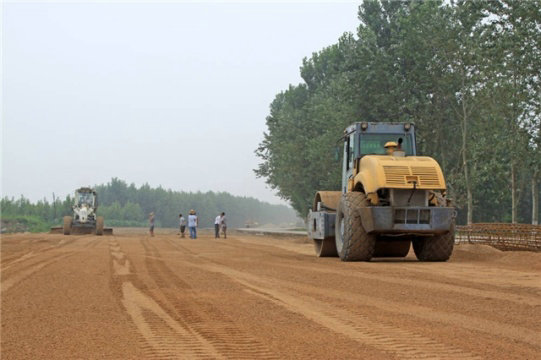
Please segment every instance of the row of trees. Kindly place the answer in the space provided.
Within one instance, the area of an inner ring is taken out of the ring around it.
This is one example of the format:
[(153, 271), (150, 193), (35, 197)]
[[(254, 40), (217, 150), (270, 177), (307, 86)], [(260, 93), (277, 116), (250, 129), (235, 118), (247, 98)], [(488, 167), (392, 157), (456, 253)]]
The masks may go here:
[(314, 191), (339, 189), (341, 166), (334, 158), (334, 149), (344, 128), (351, 123), (361, 121), (395, 121), (414, 122), (417, 127), (419, 153), (435, 157), (443, 168), (450, 194), (459, 208), (459, 223), (504, 221), (537, 223), (539, 216), (539, 182), (541, 171), (541, 0), (439, 1), (391, 1), (365, 0), (359, 8), (360, 24), (356, 35), (347, 32), (336, 43), (304, 59), (300, 72), (304, 82), (279, 93), (271, 104), (264, 139), (255, 153), (263, 160), (255, 171), (301, 214), (305, 214), (311, 203)]
[[(109, 183), (95, 187), (98, 194), (98, 214), (104, 216), (106, 225), (111, 226), (146, 226), (149, 213), (153, 211), (156, 215), (156, 222), (158, 226), (171, 227), (178, 227), (178, 213), (187, 215), (190, 209), (196, 209), (202, 227), (212, 227), (216, 216), (223, 211), (227, 214), (229, 227), (244, 227), (246, 223), (273, 224), (288, 224), (295, 223), (297, 219), (294, 211), (287, 206), (265, 203), (253, 198), (236, 196), (223, 192), (218, 193), (212, 192), (180, 192), (151, 187), (147, 184), (137, 187), (133, 184), (128, 185), (125, 181), (114, 178)], [(64, 200), (56, 199), (52, 202), (44, 200), (33, 203), (23, 197), (16, 199), (3, 198), (0, 202), (2, 217), (19, 216), (31, 216), (36, 217), (50, 224), (60, 224), (63, 216), (72, 214), (73, 198), (68, 195)]]

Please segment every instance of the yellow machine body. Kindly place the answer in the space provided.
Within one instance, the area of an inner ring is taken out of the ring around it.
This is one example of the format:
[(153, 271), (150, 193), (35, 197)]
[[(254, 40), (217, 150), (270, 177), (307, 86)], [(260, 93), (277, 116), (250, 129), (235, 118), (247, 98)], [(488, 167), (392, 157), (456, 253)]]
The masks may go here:
[(354, 169), (354, 176), (348, 180), (348, 191), (353, 191), (361, 188), (375, 206), (377, 203), (377, 191), (384, 188), (405, 189), (411, 189), (414, 187), (419, 190), (446, 190), (445, 180), (441, 169), (437, 161), (429, 157), (421, 156), (410, 156), (406, 157), (389, 155), (367, 155), (360, 159)]

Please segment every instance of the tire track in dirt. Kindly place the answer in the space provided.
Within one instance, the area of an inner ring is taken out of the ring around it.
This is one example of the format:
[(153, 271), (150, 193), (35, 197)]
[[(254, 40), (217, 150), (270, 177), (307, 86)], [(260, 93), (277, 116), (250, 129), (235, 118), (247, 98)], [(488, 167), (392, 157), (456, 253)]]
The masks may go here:
[[(382, 275), (371, 273), (363, 273), (359, 271), (351, 271), (345, 276), (369, 280), (373, 280), (406, 287), (414, 287), (429, 290), (438, 290), (456, 293), (462, 295), (473, 296), (481, 298), (489, 298), (516, 303), (522, 305), (537, 306), (541, 306), (541, 298), (537, 297), (522, 295), (518, 295), (501, 291), (486, 290), (463, 286), (439, 282), (432, 280), (418, 280), (405, 277), (399, 278), (392, 276)], [(313, 273), (314, 272), (325, 274), (344, 275), (344, 271), (335, 270), (327, 268), (318, 268), (292, 264), (275, 264), (278, 266), (289, 269), (293, 268)]]
[[(290, 311), (301, 315), (318, 324), (355, 341), (398, 356), (404, 358), (478, 358), (477, 356), (462, 349), (451, 346), (408, 330), (398, 328), (393, 324), (385, 324), (380, 321), (371, 320), (366, 316), (359, 313), (338, 309), (312, 297), (299, 293), (298, 288), (301, 284), (284, 282), (290, 285), (287, 292), (276, 290), (283, 285), (281, 280), (277, 282), (236, 270), (205, 257), (198, 256), (197, 263), (192, 262), (192, 266), (208, 271), (222, 274), (245, 287), (247, 292), (283, 307)], [(184, 253), (191, 253), (188, 248), (178, 245)], [(342, 294), (342, 299), (347, 297)]]
[[(456, 263), (451, 262), (445, 263), (445, 269), (437, 268), (430, 264), (425, 263), (411, 262), (410, 266), (401, 269), (406, 272), (410, 271), (419, 274), (426, 274), (428, 266), (430, 269), (430, 273), (454, 279), (458, 279), (462, 282), (467, 281), (484, 285), (492, 285), (502, 287), (529, 289), (533, 291), (541, 294), (541, 283), (537, 273), (505, 269), (499, 267), (495, 270), (492, 266), (472, 264)], [(292, 244), (277, 244), (255, 240), (247, 238), (237, 239), (233, 242), (223, 244), (227, 246), (235, 246), (235, 242), (242, 244), (255, 245), (248, 247), (254, 250), (261, 251), (272, 252), (268, 250), (263, 250), (264, 247), (271, 247), (302, 255), (313, 255), (312, 249), (300, 248)], [(476, 274), (475, 278), (471, 277), (472, 272)], [(244, 245), (238, 247), (246, 248)]]
[(177, 321), (154, 299), (136, 287), (130, 279), (133, 275), (129, 261), (116, 240), (112, 239), (108, 242), (112, 259), (114, 275), (121, 283), (121, 303), (134, 324), (138, 332), (144, 340), (142, 347), (147, 354), (147, 358), (199, 358), (218, 359), (223, 358), (205, 338)]
[[(419, 274), (423, 274), (429, 271), (433, 275), (437, 275), (461, 281), (493, 286), (504, 288), (519, 288), (531, 291), (541, 295), (541, 283), (538, 274), (521, 271), (498, 268), (471, 264), (455, 263), (450, 262), (445, 264), (445, 268), (431, 267), (427, 267), (431, 264), (415, 264), (416, 266), (405, 268), (405, 271), (410, 271)], [(470, 276), (475, 273), (475, 277)]]
[[(421, 280), (412, 279), (405, 276), (398, 277), (390, 275), (381, 275), (381, 272), (375, 273), (372, 268), (370, 272), (361, 272), (366, 269), (365, 263), (359, 263), (358, 267), (347, 273), (347, 275), (356, 278), (379, 281), (402, 286), (415, 287), (430, 290), (437, 290), (451, 292), (463, 295), (495, 299), (501, 301), (512, 302), (520, 305), (537, 306), (541, 306), (541, 297), (522, 294), (518, 295), (509, 291), (504, 287), (491, 284), (496, 290), (479, 289), (472, 286), (480, 283), (473, 281), (471, 286), (465, 286), (452, 284), (448, 284), (442, 281), (447, 277), (454, 279), (460, 279), (461, 283), (468, 282), (472, 276), (466, 276), (464, 279), (454, 275), (448, 276), (454, 270), (446, 271), (435, 269), (433, 265), (430, 270), (430, 276), (436, 271), (440, 277), (436, 280), (428, 278)], [(343, 271), (331, 269), (323, 264), (319, 267), (299, 265), (297, 260), (289, 260), (281, 258), (282, 263), (287, 261), (287, 264), (273, 263), (273, 266), (278, 266), (289, 269), (292, 268), (303, 270), (313, 273), (343, 275)], [(238, 242), (226, 243), (220, 243), (220, 244), (237, 249), (241, 246), (244, 252), (248, 249), (260, 252), (264, 252), (274, 256), (278, 256), (276, 253), (268, 249), (270, 245), (263, 243), (264, 249), (258, 249), (257, 246), (246, 247), (242, 244), (250, 244), (255, 245), (256, 242), (243, 240)], [(541, 285), (536, 274), (513, 271), (505, 277), (507, 281), (513, 281), (519, 276), (523, 282), (525, 278), (529, 285)], [(411, 268), (416, 265), (407, 261), (408, 266), (400, 269), (403, 271), (411, 271), (419, 274), (426, 275), (427, 269)], [(304, 253), (298, 251), (292, 250), (292, 246), (285, 246), (271, 246), (275, 248), (298, 253)], [(519, 287), (529, 292), (537, 293), (532, 286), (528, 287)], [(506, 271), (498, 268), (498, 274)], [(482, 286), (487, 286), (485, 282), (481, 282)], [(491, 283), (497, 282), (492, 279)], [(514, 285), (513, 289), (518, 288)], [(446, 267), (450, 265), (447, 262)]]
[(299, 314), (312, 321), (339, 334), (358, 342), (395, 355), (401, 358), (414, 359), (427, 358), (450, 359), (474, 359), (481, 358), (462, 349), (441, 343), (435, 340), (408, 330), (399, 328), (394, 325), (372, 320), (361, 314), (337, 308), (324, 303), (314, 298), (292, 291), (281, 291), (264, 279), (260, 277), (244, 273), (218, 264), (208, 263), (204, 264), (191, 264), (203, 270), (219, 273), (228, 277), (246, 287), (246, 291), (251, 294), (262, 298), (295, 313)]
[(36, 256), (36, 254), (34, 251), (30, 251), (27, 253), (23, 254), (23, 255), (16, 258), (11, 261), (7, 261), (7, 265), (5, 260), (1, 262), (6, 265), (1, 268), (0, 271), (4, 271), (10, 268), (18, 263), (23, 262), (27, 260)]
[(151, 352), (149, 358), (163, 357), (170, 358), (223, 358), (202, 338), (182, 326), (169, 315), (158, 303), (138, 289), (129, 280), (122, 283), (122, 292), (123, 296), (122, 303), (139, 331), (151, 348)]
[[(535, 306), (541, 306), (541, 281), (536, 273), (504, 269), (500, 268), (494, 269), (488, 266), (445, 263), (443, 269), (431, 264), (404, 261), (409, 265), (401, 268), (402, 274), (399, 279), (395, 276), (381, 275), (381, 271), (376, 272), (372, 269), (368, 269), (369, 263), (357, 263), (354, 271), (349, 272), (348, 276), (370, 279), (375, 279), (386, 282), (401, 285), (407, 283), (411, 286), (453, 292), (481, 298), (491, 298), (503, 301), (507, 301), (522, 305)], [(242, 247), (244, 251), (248, 249), (267, 253), (273, 256), (279, 256), (267, 247), (271, 247), (305, 255), (304, 249), (299, 251), (292, 245), (272, 245), (265, 243), (261, 245), (264, 249), (257, 249), (257, 240), (242, 239), (235, 242), (222, 244), (234, 248)], [(341, 275), (341, 271), (330, 269), (323, 264), (333, 264), (324, 258), (324, 263), (319, 267), (304, 267), (307, 271)], [(302, 269), (302, 265), (297, 265), (298, 261), (294, 260), (285, 265), (277, 264), (277, 266), (292, 267)], [(458, 281), (463, 285), (445, 284), (445, 280), (452, 281)], [(519, 295), (512, 293), (519, 289), (532, 295), (521, 294)], [(425, 277), (427, 274), (439, 276), (437, 280)], [(493, 289), (480, 289), (475, 286), (490, 287)], [(255, 246), (246, 247), (241, 244), (250, 244)], [(424, 277), (423, 280), (413, 280), (420, 277)], [(370, 272), (360, 272), (364, 270), (370, 270)], [(406, 275), (409, 271), (412, 276)], [(470, 275), (475, 274), (475, 278)]]
[(72, 256), (75, 253), (73, 252), (68, 253), (56, 255), (51, 258), (38, 262), (19, 271), (13, 275), (6, 279), (2, 273), (2, 280), (0, 288), (0, 294), (4, 293), (17, 284), (21, 282), (33, 274), (47, 266), (57, 262), (62, 259)]
[(41, 249), (32, 250), (20, 256), (10, 258), (2, 260), (2, 267), (0, 271), (4, 271), (21, 262), (28, 260), (52, 250), (58, 249), (74, 242), (75, 239), (66, 240), (62, 238), (57, 244), (51, 245)]
[[(0, 294), (4, 293), (33, 274), (54, 263), (71, 256), (81, 250), (77, 249), (70, 249), (67, 251), (61, 248), (67, 245), (73, 243), (75, 239), (68, 241), (60, 242), (56, 245), (45, 249), (39, 252), (31, 252), (16, 261), (11, 263), (0, 271), (1, 277), (2, 279), (0, 287)], [(34, 262), (25, 266), (25, 263), (42, 255), (48, 255), (51, 250), (62, 250), (62, 253), (49, 256), (45, 259)], [(6, 277), (5, 272), (13, 267), (21, 264), (21, 268), (14, 273)], [(83, 249), (89, 246), (94, 242), (100, 241), (98, 239), (94, 239), (83, 246)]]
[[(284, 280), (266, 279), (253, 275), (249, 275), (220, 264), (214, 263), (214, 265), (204, 265), (208, 269), (212, 269), (216, 272), (226, 274), (234, 279), (240, 279), (243, 281), (248, 281), (264, 283), (270, 289), (280, 286), (285, 286), (290, 291), (299, 292), (299, 285), (302, 285), (302, 290), (308, 293), (329, 298), (334, 298), (340, 301), (352, 301), (356, 304), (362, 303), (384, 311), (393, 312), (402, 315), (414, 317), (433, 322), (434, 321), (488, 334), (497, 337), (504, 337), (516, 342), (520, 342), (525, 343), (540, 349), (541, 339), (541, 333), (527, 328), (499, 323), (495, 321), (454, 313), (448, 313), (424, 306), (407, 304), (405, 303), (348, 292), (333, 289), (333, 292), (318, 287), (306, 284), (301, 284)], [(194, 262), (193, 266), (203, 266)]]
[[(337, 290), (333, 290), (332, 295), (319, 287), (303, 284), (303, 290), (316, 295), (346, 300), (355, 303), (361, 303), (381, 310), (418, 318), (429, 321), (435, 321), (484, 333), (499, 337), (504, 337), (515, 342), (522, 342), (540, 348), (541, 332), (522, 327), (500, 323), (496, 321), (484, 319), (473, 316), (467, 316), (455, 312), (451, 313), (446, 312), (424, 306), (408, 304), (359, 294)], [(291, 289), (297, 288), (297, 283), (284, 281), (283, 283)]]
[[(207, 302), (203, 301), (192, 291), (190, 286), (177, 276), (164, 262), (156, 246), (146, 241), (142, 243), (147, 255), (145, 259), (149, 272), (169, 304), (173, 306), (174, 310), (179, 316), (180, 320), (184, 322), (192, 329), (206, 339), (222, 354), (233, 359), (273, 359), (277, 358), (268, 348), (251, 336), (237, 327), (232, 319)], [(179, 249), (176, 243), (168, 241), (173, 248)]]

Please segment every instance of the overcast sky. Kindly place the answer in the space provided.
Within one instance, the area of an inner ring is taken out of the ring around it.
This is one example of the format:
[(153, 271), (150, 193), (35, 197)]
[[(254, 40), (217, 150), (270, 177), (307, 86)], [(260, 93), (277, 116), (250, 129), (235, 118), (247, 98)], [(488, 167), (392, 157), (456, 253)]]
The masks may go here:
[(284, 203), (253, 172), (260, 160), (253, 153), (262, 139), (270, 104), (277, 93), (301, 81), (299, 70), (303, 57), (334, 43), (346, 31), (356, 32), (358, 3), (162, 3), (128, 2), (106, 3), (7, 3), (3, 6), (2, 34), (2, 195), (18, 197), (22, 194), (34, 201), (54, 194), (63, 197), (78, 187), (105, 183), (116, 177), (139, 186), (145, 183), (181, 191), (226, 191), (236, 195), (252, 196), (273, 203)]

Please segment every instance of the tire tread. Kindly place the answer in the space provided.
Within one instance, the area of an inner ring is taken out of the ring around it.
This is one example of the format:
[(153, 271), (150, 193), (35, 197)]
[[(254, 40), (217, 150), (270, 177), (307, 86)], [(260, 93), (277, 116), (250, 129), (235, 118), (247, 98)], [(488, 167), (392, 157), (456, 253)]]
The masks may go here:
[[(366, 233), (362, 224), (359, 212), (359, 208), (368, 206), (368, 200), (364, 194), (359, 192), (350, 192), (343, 195), (339, 206), (339, 210), (343, 215), (345, 223), (344, 235), (342, 253), (340, 255), (341, 260), (346, 261), (369, 261), (373, 256), (375, 248), (375, 236)], [(339, 236), (340, 228), (337, 222), (337, 236)]]
[(448, 233), (428, 238), (420, 238), (413, 240), (413, 247), (416, 257), (421, 261), (447, 261), (450, 257), (454, 247), (455, 237), (454, 224)]

